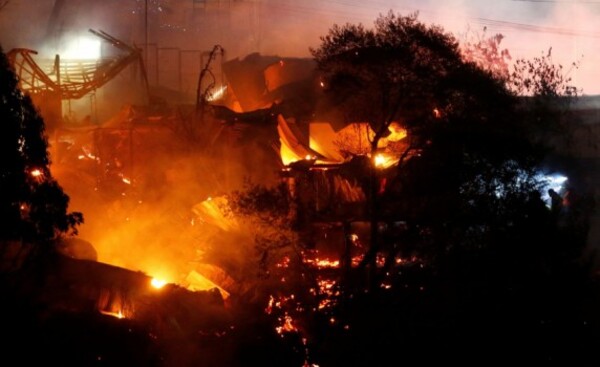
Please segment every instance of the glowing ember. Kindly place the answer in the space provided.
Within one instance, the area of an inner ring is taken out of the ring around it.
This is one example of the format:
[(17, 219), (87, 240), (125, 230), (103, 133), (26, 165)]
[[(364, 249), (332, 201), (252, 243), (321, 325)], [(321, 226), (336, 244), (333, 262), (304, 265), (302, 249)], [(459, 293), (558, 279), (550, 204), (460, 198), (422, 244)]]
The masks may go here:
[(281, 295), (276, 298), (272, 295), (270, 295), (268, 304), (265, 310), (266, 315), (267, 314), (271, 314), (272, 313), (274, 309), (284, 309), (284, 307), (289, 309), (290, 304), (295, 300), (295, 296), (296, 295), (292, 294), (288, 296)]
[(227, 89), (227, 86), (221, 86), (210, 96), (206, 99), (210, 102), (215, 101), (223, 97)]
[(121, 311), (116, 312), (108, 311), (100, 311), (102, 314), (115, 317), (119, 319), (123, 319), (125, 317)]
[(155, 278), (153, 278), (150, 283), (153, 288), (159, 289), (165, 286), (167, 282), (166, 281)]
[(42, 176), (43, 174), (41, 170), (37, 169), (33, 169), (30, 173), (32, 176), (38, 178)]
[(376, 167), (381, 168), (383, 168), (386, 164), (388, 161), (388, 159), (382, 154), (377, 154), (374, 158), (374, 162)]
[(322, 269), (327, 268), (339, 268), (340, 264), (340, 260), (321, 259), (317, 258), (313, 259), (308, 258), (304, 260), (304, 262), (315, 266)]
[(285, 256), (280, 262), (276, 264), (276, 267), (281, 268), (287, 268), (289, 267), (290, 259), (288, 256)]
[(279, 319), (279, 320), (283, 323), (275, 328), (278, 334), (282, 334), (286, 332), (293, 332), (297, 331), (297, 330), (296, 326), (294, 326), (292, 317), (286, 314), (284, 317)]
[(320, 293), (323, 294), (330, 295), (334, 295), (334, 287), (336, 283), (336, 281), (335, 280), (327, 279), (318, 279), (317, 283), (318, 283)]
[(376, 266), (379, 267), (384, 267), (386, 260), (386, 259), (383, 255), (379, 254), (376, 257)]
[(122, 180), (124, 183), (129, 185), (131, 184), (131, 180), (125, 177), (123, 177)]
[(364, 257), (364, 254), (359, 254), (361, 255), (353, 256), (351, 260), (352, 266), (358, 266), (362, 261)]
[(84, 148), (82, 148), (83, 152), (83, 154), (78, 155), (78, 159), (80, 160), (88, 158), (94, 160), (98, 160), (98, 159), (95, 155), (88, 151), (88, 149)]
[(322, 310), (326, 308), (332, 307), (335, 303), (330, 299), (324, 299), (320, 301), (318, 307), (319, 310)]
[(318, 267), (323, 268), (338, 268), (340, 264), (340, 262), (341, 261), (337, 260), (332, 261), (327, 259), (316, 259), (316, 263)]

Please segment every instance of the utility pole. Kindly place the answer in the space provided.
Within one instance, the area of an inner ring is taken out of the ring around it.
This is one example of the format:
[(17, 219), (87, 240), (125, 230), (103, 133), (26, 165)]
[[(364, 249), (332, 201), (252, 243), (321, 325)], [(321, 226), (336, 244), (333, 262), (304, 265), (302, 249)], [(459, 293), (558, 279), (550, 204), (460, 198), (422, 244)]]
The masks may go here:
[(146, 66), (146, 70), (148, 70), (148, 46), (149, 48), (148, 39), (148, 0), (145, 0), (145, 6), (144, 29), (145, 43), (144, 41), (145, 49), (144, 47), (145, 53), (145, 57), (144, 55)]

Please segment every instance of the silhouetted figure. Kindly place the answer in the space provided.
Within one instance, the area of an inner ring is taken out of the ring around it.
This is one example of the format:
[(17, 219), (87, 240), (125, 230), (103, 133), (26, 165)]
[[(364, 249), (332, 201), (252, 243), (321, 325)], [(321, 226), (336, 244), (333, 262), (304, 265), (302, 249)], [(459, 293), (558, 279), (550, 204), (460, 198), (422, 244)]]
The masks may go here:
[(563, 203), (563, 198), (554, 190), (549, 188), (548, 193), (551, 199), (551, 211), (554, 215), (558, 215), (562, 209)]

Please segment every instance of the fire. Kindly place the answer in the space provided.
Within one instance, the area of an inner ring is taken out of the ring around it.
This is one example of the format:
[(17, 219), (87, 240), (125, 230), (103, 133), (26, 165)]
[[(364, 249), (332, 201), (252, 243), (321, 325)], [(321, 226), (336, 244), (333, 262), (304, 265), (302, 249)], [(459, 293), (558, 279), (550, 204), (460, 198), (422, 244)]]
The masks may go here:
[(385, 256), (381, 255), (382, 254), (377, 254), (375, 262), (377, 267), (379, 267), (380, 268), (385, 266), (386, 260)]
[(100, 311), (102, 314), (115, 317), (119, 319), (121, 319), (125, 318), (124, 314), (119, 310), (118, 312), (108, 311)]
[(381, 168), (385, 168), (390, 166), (391, 164), (391, 159), (388, 157), (382, 154), (376, 154), (374, 158), (374, 163), (376, 167)]
[(324, 299), (320, 301), (318, 305), (318, 310), (322, 310), (329, 307), (331, 307), (336, 303), (331, 299)]
[(98, 159), (95, 155), (90, 152), (84, 147), (83, 149), (82, 147), (83, 153), (84, 154), (79, 154), (78, 157), (79, 160), (82, 160), (88, 158), (92, 160), (98, 160)]
[(276, 267), (281, 268), (288, 268), (290, 263), (290, 258), (287, 256), (285, 256), (280, 262), (276, 264)]
[(218, 100), (223, 97), (227, 89), (227, 86), (221, 86), (210, 96), (206, 99), (210, 102), (212, 102)]
[(155, 278), (153, 278), (150, 283), (152, 287), (157, 288), (155, 289), (160, 289), (165, 286), (167, 282), (163, 280)]
[(36, 168), (31, 170), (30, 173), (31, 176), (38, 181), (39, 181), (43, 180), (44, 176), (44, 174), (42, 170)]
[(315, 265), (319, 268), (323, 269), (324, 268), (337, 268), (341, 265), (339, 260), (335, 260), (323, 259), (315, 258), (314, 260), (312, 259), (306, 259), (305, 261), (306, 263)]
[(283, 323), (275, 328), (278, 334), (282, 334), (285, 332), (294, 332), (298, 330), (294, 324), (293, 325), (293, 321), (292, 317), (286, 314), (283, 318), (279, 318), (279, 320)]
[(360, 255), (353, 256), (351, 260), (352, 266), (358, 266), (362, 261), (364, 257), (364, 254), (358, 254)]
[(31, 175), (34, 177), (39, 177), (43, 175), (42, 171), (38, 169), (34, 169), (31, 171)]

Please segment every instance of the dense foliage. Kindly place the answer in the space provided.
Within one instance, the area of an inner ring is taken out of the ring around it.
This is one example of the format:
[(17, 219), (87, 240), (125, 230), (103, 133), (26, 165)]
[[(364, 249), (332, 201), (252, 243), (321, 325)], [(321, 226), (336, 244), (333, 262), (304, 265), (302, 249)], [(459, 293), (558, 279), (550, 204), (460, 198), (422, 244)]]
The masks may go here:
[(3, 222), (0, 232), (0, 238), (4, 240), (15, 240), (22, 239), (28, 241), (51, 240), (62, 234), (76, 233), (76, 227), (84, 220), (81, 213), (68, 213), (69, 198), (51, 175), (49, 168), (48, 144), (43, 120), (29, 96), (22, 94), (18, 87), (18, 81), (4, 53), (0, 51), (0, 119), (1, 123), (0, 146), (0, 212)]
[[(359, 268), (344, 286), (337, 315), (348, 328), (330, 327), (327, 336), (318, 336), (324, 359), (331, 365), (393, 365), (405, 361), (411, 363), (453, 361), (469, 365), (506, 362), (521, 355), (524, 360), (538, 362), (551, 360), (567, 362), (581, 347), (597, 341), (597, 315), (588, 307), (596, 303), (595, 284), (584, 249), (591, 211), (583, 192), (570, 208), (554, 215), (541, 198), (546, 189), (540, 175), (547, 167), (548, 157), (569, 128), (568, 100), (577, 92), (548, 57), (517, 62), (513, 74), (495, 72), (461, 56), (455, 39), (440, 28), (424, 26), (414, 15), (406, 17), (390, 14), (380, 17), (372, 30), (359, 25), (335, 26), (322, 40), (321, 46), (313, 52), (323, 76), (326, 92), (347, 114), (349, 121), (369, 121), (376, 132), (372, 152), (390, 124), (397, 120), (408, 130), (408, 152), (386, 184), (386, 189), (372, 196), (377, 236), (371, 236), (371, 257), (384, 256), (385, 262), (370, 269), (366, 278)], [(595, 360), (593, 353), (580, 353), (574, 358), (578, 364)], [(563, 327), (571, 331), (571, 337), (559, 337)], [(529, 348), (529, 340), (538, 340), (543, 344)], [(333, 338), (341, 338), (344, 351), (334, 343)]]

